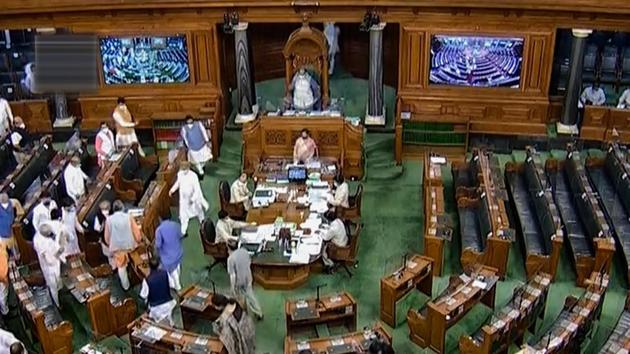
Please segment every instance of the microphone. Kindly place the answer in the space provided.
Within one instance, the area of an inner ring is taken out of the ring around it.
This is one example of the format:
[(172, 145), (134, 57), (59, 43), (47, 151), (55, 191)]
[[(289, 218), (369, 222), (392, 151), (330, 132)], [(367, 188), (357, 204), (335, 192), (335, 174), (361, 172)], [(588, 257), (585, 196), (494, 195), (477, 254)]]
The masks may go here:
[(403, 256), (403, 262), (402, 266), (403, 270), (407, 267), (407, 261), (408, 253), (405, 253)]
[(211, 279), (208, 280), (212, 283), (212, 293), (215, 294), (216, 294), (216, 287), (215, 282)]
[(319, 305), (320, 301), (320, 288), (327, 286), (327, 284), (321, 284), (316, 286), (316, 305)]

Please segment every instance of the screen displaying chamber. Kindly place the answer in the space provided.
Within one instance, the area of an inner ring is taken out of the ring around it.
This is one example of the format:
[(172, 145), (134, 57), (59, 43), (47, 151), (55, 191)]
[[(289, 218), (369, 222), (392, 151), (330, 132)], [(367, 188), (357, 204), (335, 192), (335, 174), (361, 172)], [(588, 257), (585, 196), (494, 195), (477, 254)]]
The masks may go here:
[(307, 173), (306, 168), (302, 167), (290, 167), (288, 171), (288, 177), (289, 181), (302, 181), (306, 180), (307, 176)]
[(110, 37), (100, 38), (100, 51), (102, 59), (104, 82), (111, 85), (118, 84), (172, 83), (179, 83), (188, 82), (190, 78), (186, 38), (183, 34), (175, 36), (149, 37)]
[(480, 87), (508, 87), (519, 88), (522, 63), (523, 43), (523, 38), (505, 38), (478, 36), (457, 36), (433, 35), (431, 43), (431, 50), (430, 83), (435, 84)]

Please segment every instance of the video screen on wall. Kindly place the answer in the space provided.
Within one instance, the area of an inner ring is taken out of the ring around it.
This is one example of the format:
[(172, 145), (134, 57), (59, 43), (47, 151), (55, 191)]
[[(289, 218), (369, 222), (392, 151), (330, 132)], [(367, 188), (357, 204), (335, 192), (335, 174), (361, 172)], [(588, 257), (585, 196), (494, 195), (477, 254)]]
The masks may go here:
[(431, 41), (431, 62), (429, 83), (434, 84), (479, 87), (503, 87), (518, 88), (520, 83), (524, 38), (491, 37), (481, 36), (461, 36), (433, 35)]
[(187, 44), (185, 35), (172, 36), (110, 37), (100, 38), (100, 50), (105, 84), (112, 85), (118, 84), (181, 83), (188, 82), (190, 78)]

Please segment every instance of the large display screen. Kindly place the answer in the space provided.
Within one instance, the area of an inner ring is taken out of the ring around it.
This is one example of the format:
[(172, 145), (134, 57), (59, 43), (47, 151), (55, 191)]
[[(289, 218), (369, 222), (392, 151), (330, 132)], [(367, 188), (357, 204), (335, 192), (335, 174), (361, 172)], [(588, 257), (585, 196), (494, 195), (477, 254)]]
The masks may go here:
[(520, 81), (524, 38), (515, 38), (475, 36), (461, 36), (433, 35), (431, 42), (431, 51), (430, 84), (450, 85), (480, 87), (504, 87), (519, 88)]
[(100, 48), (103, 70), (104, 82), (109, 85), (122, 84), (177, 83), (189, 82), (190, 76), (186, 38), (183, 34), (174, 36), (150, 37), (110, 37), (100, 38)]

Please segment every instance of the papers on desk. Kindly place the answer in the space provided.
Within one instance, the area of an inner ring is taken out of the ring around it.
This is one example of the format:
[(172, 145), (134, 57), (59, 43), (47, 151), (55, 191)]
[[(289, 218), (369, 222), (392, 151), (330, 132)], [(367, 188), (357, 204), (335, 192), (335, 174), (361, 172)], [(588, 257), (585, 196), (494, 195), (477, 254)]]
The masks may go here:
[(327, 201), (323, 200), (318, 200), (317, 202), (313, 202), (309, 207), (309, 211), (321, 214), (325, 213), (328, 209)]
[(142, 208), (130, 208), (128, 211), (128, 212), (130, 215), (131, 216), (135, 218), (135, 217), (139, 217), (143, 215), (144, 211), (144, 209)]
[(297, 247), (296, 253), (304, 253), (310, 255), (316, 255), (320, 254), (322, 246), (322, 239), (318, 235), (314, 235), (316, 236), (301, 239), (301, 243)]
[(158, 341), (165, 336), (167, 332), (164, 330), (154, 326), (148, 326), (144, 331), (144, 335), (156, 341)]
[(275, 226), (272, 224), (263, 224), (253, 228), (250, 227), (242, 229), (240, 236), (241, 238), (241, 242), (251, 244), (257, 244), (261, 243), (265, 240), (270, 241), (275, 241), (275, 236), (273, 236)]
[[(315, 230), (319, 229), (320, 225), (322, 224), (322, 220), (316, 215), (318, 214), (310, 214), (308, 219), (299, 225), (301, 229), (308, 229)], [(315, 217), (311, 218), (310, 215), (315, 215)]]
[(296, 264), (308, 264), (310, 259), (310, 255), (308, 253), (295, 251), (290, 257), (289, 262), (289, 263)]
[(481, 289), (486, 289), (487, 285), (487, 283), (482, 281), (476, 280), (474, 280), (472, 286)]
[(307, 162), (306, 167), (308, 169), (321, 169), (321, 162), (317, 160), (315, 160)]

